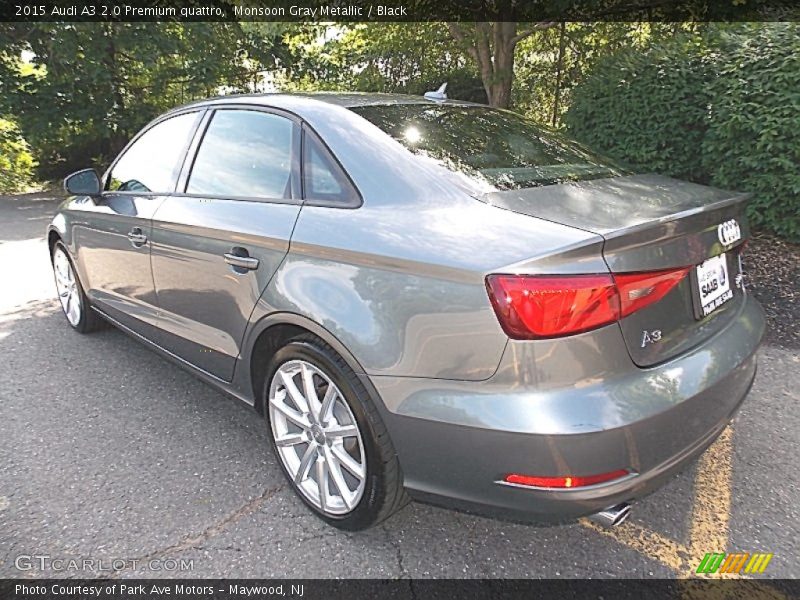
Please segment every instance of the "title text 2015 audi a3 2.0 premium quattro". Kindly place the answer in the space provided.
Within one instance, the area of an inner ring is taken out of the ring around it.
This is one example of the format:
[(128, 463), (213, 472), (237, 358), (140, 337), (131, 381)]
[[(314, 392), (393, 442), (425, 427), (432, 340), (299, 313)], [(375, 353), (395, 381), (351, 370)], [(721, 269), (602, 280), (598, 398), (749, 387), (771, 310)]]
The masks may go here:
[(326, 521), (348, 530), (367, 527), (390, 515), (410, 497), (551, 523), (590, 514), (609, 524), (624, 519), (633, 500), (654, 490), (706, 448), (729, 422), (755, 379), (755, 353), (765, 327), (762, 310), (743, 285), (740, 256), (748, 233), (744, 195), (654, 175), (632, 174), (513, 113), (446, 99), (434, 93), (432, 99), (378, 94), (224, 96), (175, 109), (151, 123), (131, 141), (102, 177), (87, 169), (64, 181), (69, 194), (48, 230), (57, 289), (68, 322), (82, 334), (107, 319), (219, 388), (252, 404), (263, 417), (278, 461), (300, 498)]

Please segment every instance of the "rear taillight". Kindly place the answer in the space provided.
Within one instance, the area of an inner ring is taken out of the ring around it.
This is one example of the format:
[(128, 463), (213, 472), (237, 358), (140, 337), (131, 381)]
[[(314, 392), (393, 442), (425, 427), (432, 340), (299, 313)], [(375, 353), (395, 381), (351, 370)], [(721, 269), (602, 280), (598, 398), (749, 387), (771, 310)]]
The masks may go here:
[(624, 317), (661, 299), (679, 283), (689, 271), (689, 267), (675, 270), (613, 275), (618, 290), (620, 299), (621, 317)]
[(661, 299), (684, 278), (689, 267), (675, 270), (612, 275), (606, 274), (563, 276), (514, 275), (495, 274), (487, 276), (486, 285), (491, 301), (502, 328), (513, 339), (534, 339), (560, 337), (585, 332), (616, 321)]
[(527, 339), (564, 336), (590, 330), (617, 320), (619, 313), (619, 300), (612, 276), (606, 275), (554, 276), (490, 275), (487, 279), (487, 286), (492, 303), (501, 325), (510, 338)]

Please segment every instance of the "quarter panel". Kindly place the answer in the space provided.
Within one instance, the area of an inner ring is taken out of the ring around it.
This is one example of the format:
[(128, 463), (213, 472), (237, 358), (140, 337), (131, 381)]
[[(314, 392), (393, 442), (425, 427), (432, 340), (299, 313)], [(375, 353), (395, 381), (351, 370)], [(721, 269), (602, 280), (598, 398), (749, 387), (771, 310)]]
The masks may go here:
[(485, 291), (481, 282), (469, 283), (401, 272), (382, 264), (367, 265), (337, 260), (335, 254), (320, 258), (292, 252), (276, 277), (274, 286), (266, 300), (305, 315), (330, 330), (365, 366), (367, 372), (417, 373), (423, 376), (464, 379), (485, 379), (494, 372), (506, 341), (497, 324), (490, 306), (484, 301)]
[[(356, 211), (304, 205), (298, 219), (289, 254), (259, 304), (254, 320), (278, 310), (300, 314), (324, 326), (351, 351), (367, 373), (452, 379), (481, 380), (493, 375), (508, 340), (495, 317), (485, 287), (485, 275), (492, 271), (534, 272), (538, 269), (606, 268), (600, 255), (600, 237), (492, 207), (447, 187), (436, 197), (395, 197), (395, 203), (369, 199)], [(567, 261), (559, 261), (558, 255), (565, 245), (574, 248)], [(576, 248), (592, 248), (582, 255)], [(387, 176), (388, 190), (392, 180)]]

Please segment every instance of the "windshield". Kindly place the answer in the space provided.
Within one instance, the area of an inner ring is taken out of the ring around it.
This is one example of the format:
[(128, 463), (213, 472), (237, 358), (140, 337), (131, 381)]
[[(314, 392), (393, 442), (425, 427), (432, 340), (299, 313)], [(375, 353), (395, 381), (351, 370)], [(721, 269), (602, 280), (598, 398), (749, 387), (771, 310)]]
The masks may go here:
[(578, 144), (513, 112), (476, 106), (412, 104), (358, 106), (351, 109), (383, 130), (415, 153), (422, 154), (443, 162), (449, 169), (473, 176), (478, 174), (498, 189), (516, 189), (629, 174), (607, 159), (598, 157)]

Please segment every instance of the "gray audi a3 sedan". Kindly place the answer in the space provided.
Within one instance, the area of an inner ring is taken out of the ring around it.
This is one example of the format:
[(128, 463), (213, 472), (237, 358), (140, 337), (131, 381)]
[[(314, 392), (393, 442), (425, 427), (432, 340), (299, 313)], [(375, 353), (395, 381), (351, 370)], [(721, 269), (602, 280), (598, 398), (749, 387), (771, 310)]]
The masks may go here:
[(748, 234), (746, 195), (650, 174), (634, 174), (511, 112), (444, 98), (373, 94), (275, 94), (219, 97), (174, 109), (148, 124), (101, 176), (87, 169), (65, 179), (68, 197), (49, 226), (48, 237), (58, 294), (69, 325), (83, 334), (108, 321), (218, 388), (254, 406), (264, 420), (270, 444), (290, 484), (309, 508), (332, 525), (353, 531), (377, 524), (412, 498), (524, 520), (560, 522), (588, 514), (609, 526), (625, 520), (632, 502), (655, 489), (704, 451), (728, 424), (752, 385), (765, 322), (762, 310), (745, 288), (740, 257)]

